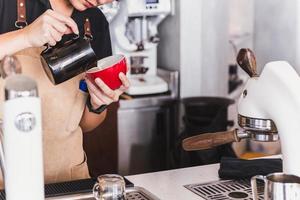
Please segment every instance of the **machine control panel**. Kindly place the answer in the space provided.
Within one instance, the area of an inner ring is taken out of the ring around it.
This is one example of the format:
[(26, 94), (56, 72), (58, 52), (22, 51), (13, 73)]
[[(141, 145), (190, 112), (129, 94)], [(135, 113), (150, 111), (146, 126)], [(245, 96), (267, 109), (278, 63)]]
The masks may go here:
[(149, 16), (161, 14), (169, 14), (171, 11), (171, 1), (169, 0), (129, 0), (131, 1), (127, 1), (128, 5), (128, 14), (130, 17), (141, 16)]
[(158, 8), (157, 4), (159, 3), (159, 0), (146, 0), (146, 9), (157, 9)]

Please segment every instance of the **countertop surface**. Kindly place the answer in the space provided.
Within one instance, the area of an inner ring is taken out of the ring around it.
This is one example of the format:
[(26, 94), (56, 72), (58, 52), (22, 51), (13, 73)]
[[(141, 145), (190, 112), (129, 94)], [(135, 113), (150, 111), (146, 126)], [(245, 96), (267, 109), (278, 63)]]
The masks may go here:
[(152, 173), (128, 176), (126, 177), (137, 186), (142, 187), (149, 191), (162, 200), (201, 200), (202, 198), (198, 196), (184, 187), (184, 185), (198, 183), (205, 183), (213, 181), (219, 180), (218, 175), (219, 164), (214, 164), (212, 165), (200, 166), (173, 170), (163, 171)]
[[(128, 176), (126, 177), (137, 186), (143, 187), (144, 188), (162, 200), (199, 200), (204, 199), (185, 188), (184, 185), (202, 183), (206, 183), (219, 180), (218, 174), (219, 164), (212, 164), (214, 165), (209, 165), (178, 169), (165, 171)], [(264, 158), (282, 158), (282, 155), (275, 155), (273, 156), (262, 157)]]

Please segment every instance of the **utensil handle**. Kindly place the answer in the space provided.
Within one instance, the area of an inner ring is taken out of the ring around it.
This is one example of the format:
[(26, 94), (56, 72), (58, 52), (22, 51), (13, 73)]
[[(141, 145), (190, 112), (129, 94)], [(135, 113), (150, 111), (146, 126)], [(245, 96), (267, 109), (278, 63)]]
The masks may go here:
[(95, 183), (93, 187), (93, 195), (95, 199), (99, 200), (100, 199), (99, 190), (99, 184), (97, 183)]
[(257, 187), (257, 180), (261, 180), (264, 181), (265, 185), (264, 190), (264, 199), (266, 200), (268, 199), (267, 194), (268, 196), (267, 189), (267, 180), (265, 176), (259, 175), (257, 175), (251, 178), (251, 184), (252, 192), (253, 200), (259, 200), (258, 192)]
[(203, 150), (212, 148), (225, 144), (233, 142), (238, 142), (241, 140), (240, 139), (237, 135), (237, 129), (222, 132), (208, 133), (202, 134), (184, 139), (182, 143), (183, 149), (187, 151)]

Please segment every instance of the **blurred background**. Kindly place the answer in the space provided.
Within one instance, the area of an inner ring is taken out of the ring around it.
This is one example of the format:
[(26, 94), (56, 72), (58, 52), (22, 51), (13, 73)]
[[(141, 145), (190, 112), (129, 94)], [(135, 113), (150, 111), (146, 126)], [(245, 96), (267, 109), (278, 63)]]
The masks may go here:
[(131, 67), (130, 76), (132, 87), (119, 102), (110, 107), (107, 120), (92, 133), (85, 134), (84, 144), (91, 174), (116, 173), (124, 175), (214, 163), (218, 162), (222, 156), (229, 156), (245, 158), (252, 158), (257, 156), (279, 154), (280, 150), (279, 143), (264, 143), (245, 141), (220, 147), (210, 150), (186, 153), (181, 148), (181, 139), (201, 133), (219, 131), (237, 128), (236, 102), (242, 91), (243, 85), (248, 77), (236, 64), (235, 60), (237, 52), (240, 48), (251, 48), (256, 54), (259, 72), (267, 62), (278, 60), (286, 60), (300, 73), (300, 11), (300, 2), (296, 0), (221, 0), (123, 0), (100, 8), (105, 13), (110, 24), (113, 52), (126, 55), (128, 63)]

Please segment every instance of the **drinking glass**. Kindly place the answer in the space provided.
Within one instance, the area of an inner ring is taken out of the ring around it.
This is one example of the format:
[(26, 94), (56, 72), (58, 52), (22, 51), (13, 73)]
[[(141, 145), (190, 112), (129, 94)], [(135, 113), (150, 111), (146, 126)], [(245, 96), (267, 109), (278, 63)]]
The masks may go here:
[(102, 175), (97, 178), (97, 183), (94, 185), (93, 190), (94, 197), (98, 200), (124, 200), (126, 199), (125, 188), (125, 182), (123, 177), (118, 175), (112, 174), (105, 174), (107, 175)]

